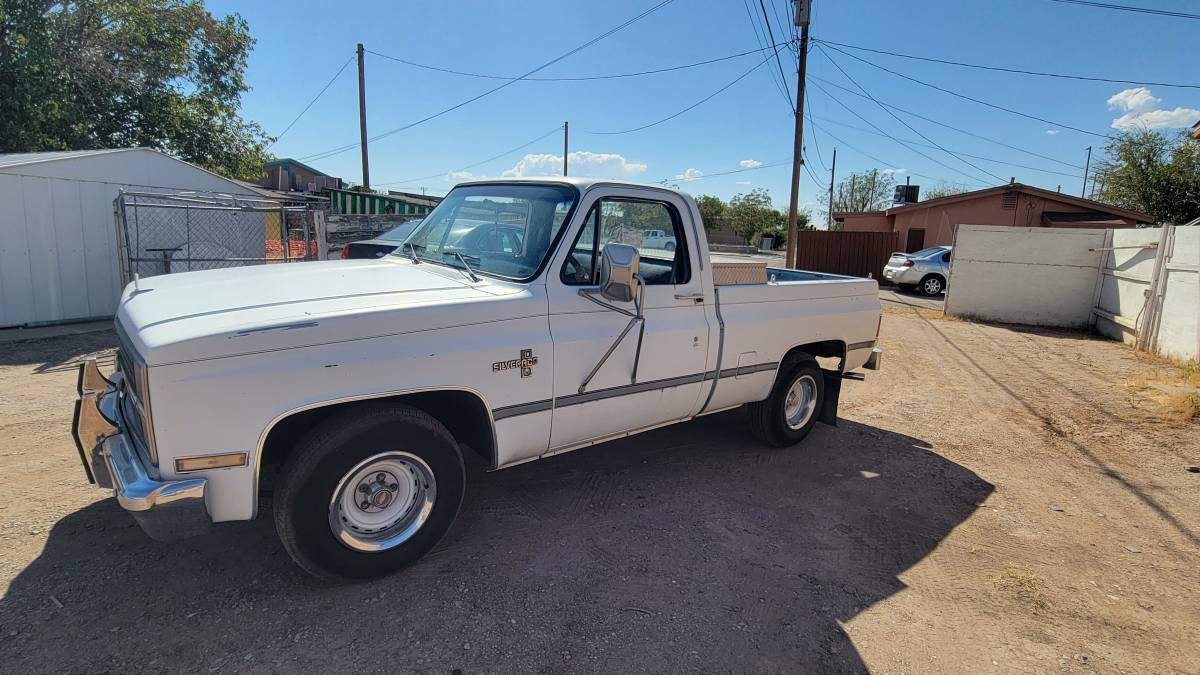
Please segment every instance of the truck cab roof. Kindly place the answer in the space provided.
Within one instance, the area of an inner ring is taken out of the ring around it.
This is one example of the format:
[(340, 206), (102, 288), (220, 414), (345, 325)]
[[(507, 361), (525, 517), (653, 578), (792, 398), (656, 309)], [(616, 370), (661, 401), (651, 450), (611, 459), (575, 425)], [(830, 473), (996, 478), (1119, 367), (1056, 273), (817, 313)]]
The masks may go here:
[(508, 184), (519, 183), (542, 184), (565, 184), (574, 186), (584, 193), (592, 187), (601, 186), (653, 190), (678, 194), (691, 198), (689, 194), (681, 190), (657, 184), (651, 184), (629, 181), (584, 177), (569, 177), (522, 177), (474, 180), (458, 183), (455, 187), (462, 185)]

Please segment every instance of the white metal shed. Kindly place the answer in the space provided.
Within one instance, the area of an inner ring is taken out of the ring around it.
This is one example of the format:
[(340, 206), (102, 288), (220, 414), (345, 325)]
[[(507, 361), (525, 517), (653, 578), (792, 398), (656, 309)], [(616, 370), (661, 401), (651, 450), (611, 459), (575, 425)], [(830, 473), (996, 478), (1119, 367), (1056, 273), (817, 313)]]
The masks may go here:
[(113, 202), (121, 189), (157, 192), (202, 191), (239, 195), (260, 196), (248, 187), (152, 149), (126, 149), (0, 154), (0, 327), (31, 325), (111, 317), (115, 312), (122, 288)]

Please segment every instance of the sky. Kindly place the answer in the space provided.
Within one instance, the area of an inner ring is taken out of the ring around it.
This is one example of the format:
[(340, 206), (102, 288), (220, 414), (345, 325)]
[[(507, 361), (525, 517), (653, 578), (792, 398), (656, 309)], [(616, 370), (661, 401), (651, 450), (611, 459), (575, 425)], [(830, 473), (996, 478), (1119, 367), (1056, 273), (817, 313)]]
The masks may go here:
[[(878, 169), (927, 188), (946, 182), (976, 188), (1017, 181), (1079, 195), (1088, 145), (1099, 160), (1108, 133), (1143, 126), (1175, 132), (1200, 120), (1200, 88), (1177, 88), (1164, 84), (1199, 84), (1194, 47), (1200, 40), (1200, 20), (1116, 11), (1047, 0), (918, 0), (902, 3), (873, 0), (813, 0), (812, 38), (917, 56), (1028, 70), (1157, 83), (1148, 85), (1072, 80), (979, 70), (818, 44), (809, 52), (805, 136), (808, 171), (801, 174), (801, 205), (815, 212), (829, 186), (832, 152), (837, 147), (836, 175)], [(586, 81), (519, 81), (438, 117), (369, 143), (371, 187), (443, 194), (459, 180), (476, 177), (556, 175), (562, 171), (562, 122), (570, 121), (570, 173), (677, 185), (691, 193), (729, 197), (761, 186), (784, 209), (789, 197), (794, 115), (785, 91), (795, 97), (796, 54), (781, 49), (779, 64), (771, 57), (757, 0), (674, 0), (627, 27), (537, 72), (534, 77), (597, 76), (667, 68), (756, 51), (745, 56), (660, 74)], [(372, 136), (404, 127), (507, 82), (416, 68), (378, 54), (445, 69), (515, 78), (593, 39), (657, 4), (660, 0), (463, 0), (452, 3), (289, 2), (285, 5), (208, 0), (213, 14), (241, 13), (257, 41), (245, 75), (252, 90), (243, 97), (243, 115), (279, 138), (270, 150), (354, 183), (361, 182), (356, 67), (351, 61), (286, 133), (282, 132), (364, 43), (368, 131)], [(789, 0), (763, 0), (778, 42), (787, 20)], [(1198, 5), (1184, 0), (1122, 0), (1123, 4), (1195, 12)], [(1022, 117), (918, 84), (905, 76), (1034, 117)], [(654, 127), (632, 131), (697, 105)], [(318, 154), (353, 144), (351, 149), (322, 157)], [(850, 54), (895, 72), (885, 73)]]

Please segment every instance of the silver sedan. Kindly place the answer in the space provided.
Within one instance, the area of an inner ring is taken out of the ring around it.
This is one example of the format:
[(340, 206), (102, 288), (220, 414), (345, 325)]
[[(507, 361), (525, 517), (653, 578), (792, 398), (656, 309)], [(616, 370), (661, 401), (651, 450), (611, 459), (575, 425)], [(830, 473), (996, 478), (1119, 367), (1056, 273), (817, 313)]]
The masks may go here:
[(926, 295), (935, 296), (944, 293), (947, 286), (953, 247), (939, 246), (925, 249), (912, 253), (893, 253), (883, 270), (884, 279), (896, 284), (903, 289), (911, 291), (915, 289)]

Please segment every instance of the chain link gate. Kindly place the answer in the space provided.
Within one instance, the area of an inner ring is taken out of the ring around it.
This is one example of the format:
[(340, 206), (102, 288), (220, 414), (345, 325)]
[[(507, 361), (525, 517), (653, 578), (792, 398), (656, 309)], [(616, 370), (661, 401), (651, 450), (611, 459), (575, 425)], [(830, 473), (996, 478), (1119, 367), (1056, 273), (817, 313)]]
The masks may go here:
[(284, 263), (318, 259), (318, 241), (323, 238), (323, 205), (291, 203), (260, 198), (209, 193), (158, 193), (122, 191), (114, 201), (122, 275), (126, 283), (136, 278), (187, 271), (215, 269), (257, 264)]

